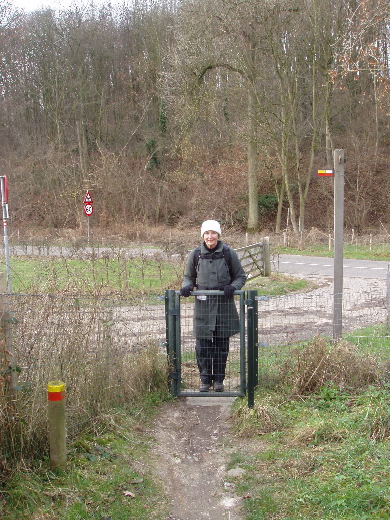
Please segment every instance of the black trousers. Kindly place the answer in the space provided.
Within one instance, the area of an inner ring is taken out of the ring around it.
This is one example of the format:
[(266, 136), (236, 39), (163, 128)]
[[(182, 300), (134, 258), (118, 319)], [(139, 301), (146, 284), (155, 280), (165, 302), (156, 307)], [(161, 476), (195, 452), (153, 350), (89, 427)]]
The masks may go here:
[(218, 337), (214, 335), (212, 339), (196, 338), (196, 351), (197, 361), (201, 382), (204, 384), (212, 384), (213, 381), (220, 383), (224, 382), (226, 366), (229, 350), (229, 337)]

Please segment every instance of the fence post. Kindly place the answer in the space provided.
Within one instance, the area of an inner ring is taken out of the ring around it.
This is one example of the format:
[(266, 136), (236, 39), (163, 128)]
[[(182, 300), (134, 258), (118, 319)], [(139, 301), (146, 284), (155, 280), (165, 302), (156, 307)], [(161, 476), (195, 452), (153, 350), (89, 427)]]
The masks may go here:
[[(0, 375), (0, 407), (3, 417), (3, 425), (6, 425), (0, 433), (0, 459), (3, 452), (8, 454), (8, 456), (13, 457), (20, 446), (21, 426), (21, 421), (17, 420), (18, 416), (16, 393), (17, 381), (19, 370), (16, 364), (13, 345), (12, 330), (14, 319), (9, 309), (8, 293), (6, 294), (5, 282), (3, 273), (0, 273), (0, 292), (2, 293), (0, 297)], [(0, 430), (2, 429), (0, 424)]]
[(252, 290), (247, 292), (247, 333), (248, 355), (248, 407), (251, 408), (254, 406), (254, 395), (255, 389), (258, 384), (258, 313), (257, 290)]
[(264, 276), (269, 277), (271, 274), (271, 268), (270, 247), (270, 238), (268, 237), (264, 237), (263, 242), (263, 256), (264, 272)]
[(48, 415), (49, 433), (50, 455), (50, 466), (53, 468), (61, 468), (65, 466), (67, 458), (66, 449), (66, 435), (65, 412), (65, 383), (58, 381), (53, 381), (48, 383), (47, 387), (48, 397)]

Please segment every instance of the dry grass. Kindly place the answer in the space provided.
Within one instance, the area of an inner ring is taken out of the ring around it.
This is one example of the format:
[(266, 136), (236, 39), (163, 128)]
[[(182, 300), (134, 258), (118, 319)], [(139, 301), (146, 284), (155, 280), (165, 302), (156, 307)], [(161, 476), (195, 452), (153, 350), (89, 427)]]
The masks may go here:
[(382, 405), (378, 405), (372, 410), (367, 410), (367, 421), (369, 425), (369, 436), (372, 442), (384, 441), (390, 438), (390, 412), (389, 408)]
[(240, 406), (237, 410), (233, 417), (235, 428), (238, 434), (244, 437), (251, 437), (255, 435), (262, 435), (283, 429), (285, 423), (285, 419), (283, 414), (279, 409), (278, 404), (267, 398), (263, 398), (261, 402), (257, 402), (254, 407), (250, 408), (246, 406)]
[(316, 391), (325, 385), (331, 383), (341, 388), (357, 389), (377, 381), (379, 372), (377, 360), (372, 356), (359, 353), (357, 347), (353, 344), (343, 340), (335, 344), (330, 344), (323, 338), (317, 337), (303, 351), (298, 349), (292, 353), (290, 358), (281, 369), (281, 379), (283, 383), (293, 385), (293, 392), (298, 395), (307, 395)]

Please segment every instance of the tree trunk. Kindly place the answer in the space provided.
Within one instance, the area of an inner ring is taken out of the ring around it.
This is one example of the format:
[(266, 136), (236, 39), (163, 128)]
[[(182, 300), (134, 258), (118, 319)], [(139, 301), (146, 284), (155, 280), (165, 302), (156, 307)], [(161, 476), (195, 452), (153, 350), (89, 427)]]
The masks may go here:
[(275, 230), (276, 234), (281, 232), (281, 224), (283, 205), (285, 190), (285, 184), (284, 177), (282, 177), (282, 181), (281, 185), (280, 190), (279, 192), (276, 185), (276, 191), (278, 198), (278, 205), (276, 221)]
[(248, 222), (247, 227), (248, 231), (253, 231), (257, 229), (259, 225), (258, 194), (257, 179), (257, 150), (256, 127), (256, 120), (255, 116), (256, 110), (256, 101), (255, 96), (251, 88), (249, 88), (248, 99), (249, 132), (248, 145), (247, 154), (248, 152)]

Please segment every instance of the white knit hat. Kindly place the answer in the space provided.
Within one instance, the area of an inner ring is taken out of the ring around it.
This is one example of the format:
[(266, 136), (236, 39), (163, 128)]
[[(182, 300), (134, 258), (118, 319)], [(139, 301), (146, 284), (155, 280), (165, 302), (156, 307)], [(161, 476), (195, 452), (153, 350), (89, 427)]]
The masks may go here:
[(214, 231), (218, 233), (220, 235), (222, 234), (221, 227), (218, 221), (214, 220), (207, 220), (202, 223), (201, 230), (201, 237), (203, 238), (204, 233), (207, 231)]

